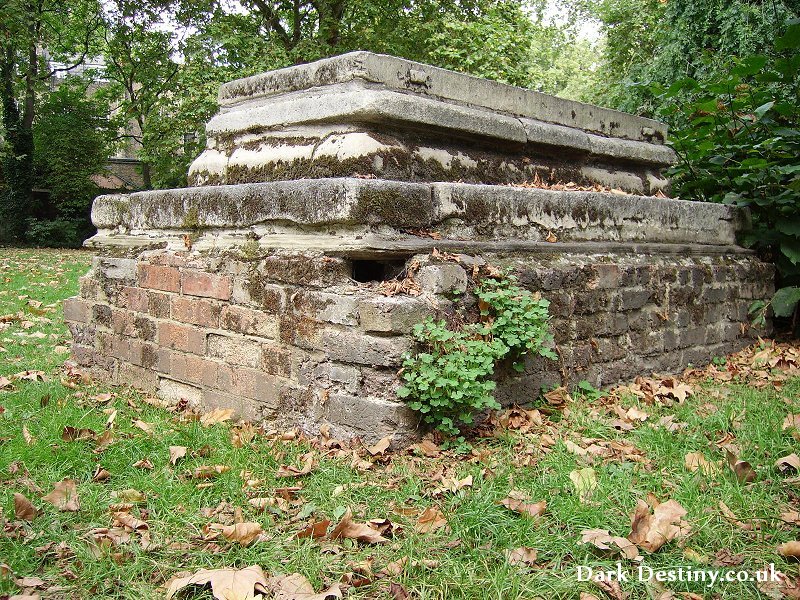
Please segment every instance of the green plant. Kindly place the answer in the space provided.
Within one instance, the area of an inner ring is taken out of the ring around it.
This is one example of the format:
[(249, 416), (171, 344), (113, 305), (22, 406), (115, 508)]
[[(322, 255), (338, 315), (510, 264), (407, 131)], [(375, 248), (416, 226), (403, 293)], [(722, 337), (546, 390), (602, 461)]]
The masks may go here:
[[(672, 132), (673, 143), (681, 161), (670, 173), (680, 197), (725, 203), (749, 208), (752, 215), (752, 227), (743, 234), (742, 242), (747, 246), (756, 248), (762, 256), (774, 262), (778, 271), (778, 287), (785, 289), (800, 284), (800, 141), (800, 35), (800, 20), (789, 21), (785, 35), (777, 38), (774, 53), (770, 55), (755, 54), (733, 61), (728, 70), (709, 80), (681, 79), (660, 95), (668, 106), (664, 116), (677, 125)], [(776, 314), (790, 316), (797, 308), (797, 295), (780, 289), (771, 302)], [(754, 311), (764, 310), (764, 304)]]
[(430, 318), (414, 327), (413, 335), (423, 346), (423, 352), (405, 355), (401, 376), (405, 384), (398, 389), (398, 396), (410, 399), (409, 406), (422, 414), (422, 420), (448, 435), (458, 435), (461, 426), (471, 424), (475, 414), (483, 410), (500, 408), (492, 393), (496, 385), (492, 378), (497, 362), (510, 358), (518, 372), (523, 368), (521, 358), (530, 352), (554, 359), (556, 355), (550, 346), (552, 339), (548, 327), (548, 301), (516, 285), (516, 278), (510, 275), (502, 279), (485, 279), (474, 290), (480, 305), (480, 321), (466, 324), (455, 330), (449, 328), (447, 322)]
[(577, 388), (580, 392), (587, 400), (592, 401), (596, 400), (604, 396), (604, 393), (596, 388), (587, 380), (582, 380), (577, 383)]

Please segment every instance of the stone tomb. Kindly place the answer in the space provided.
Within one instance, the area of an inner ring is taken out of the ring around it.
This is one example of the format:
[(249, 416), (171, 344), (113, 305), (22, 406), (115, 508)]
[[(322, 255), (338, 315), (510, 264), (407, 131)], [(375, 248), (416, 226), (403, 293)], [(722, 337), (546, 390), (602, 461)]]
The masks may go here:
[[(670, 199), (662, 170), (674, 161), (663, 124), (391, 57), (358, 52), (227, 83), (220, 90), (220, 113), (209, 122), (207, 148), (189, 169), (190, 187), (96, 198), (91, 216), (99, 232), (86, 243), (99, 251), (77, 297), (65, 302), (65, 316), (74, 337), (73, 358), (113, 383), (128, 384), (170, 399), (184, 398), (207, 407), (233, 407), (245, 418), (272, 421), (276, 427), (300, 425), (310, 433), (329, 422), (333, 436), (359, 436), (370, 442), (393, 432), (399, 444), (419, 434), (414, 416), (396, 396), (401, 355), (414, 347), (410, 329), (429, 315), (445, 315), (475, 304), (468, 291), (471, 268), (485, 263), (515, 269), (522, 285), (549, 298), (559, 362), (530, 358), (523, 374), (499, 371), (497, 397), (503, 403), (532, 401), (542, 387), (588, 380), (599, 387), (653, 371), (675, 371), (749, 344), (748, 305), (772, 294), (773, 269), (736, 244), (736, 233), (747, 224), (748, 214), (732, 207)], [(410, 276), (406, 287), (422, 293), (384, 295), (394, 278)]]

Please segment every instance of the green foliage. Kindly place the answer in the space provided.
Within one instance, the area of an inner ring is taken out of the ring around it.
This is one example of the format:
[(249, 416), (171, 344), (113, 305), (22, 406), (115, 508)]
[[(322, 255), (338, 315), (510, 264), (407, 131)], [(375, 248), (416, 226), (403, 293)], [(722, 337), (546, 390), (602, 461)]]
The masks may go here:
[(92, 176), (103, 172), (109, 158), (112, 133), (108, 120), (109, 106), (90, 96), (87, 91), (88, 83), (74, 77), (67, 80), (45, 98), (41, 104), (34, 126), (35, 158), (35, 169), (39, 186), (49, 190), (49, 207), (36, 207), (37, 212), (54, 210), (54, 216), (62, 219), (85, 218), (88, 214), (91, 201), (99, 191)]
[[(769, 55), (755, 54), (732, 61), (728, 68), (712, 79), (682, 78), (659, 95), (665, 104), (664, 115), (679, 125), (672, 133), (673, 144), (682, 161), (670, 172), (679, 195), (684, 198), (727, 203), (750, 208), (753, 219), (752, 227), (743, 236), (743, 244), (757, 249), (777, 265), (780, 287), (800, 284), (800, 82), (800, 19), (789, 24), (785, 34), (777, 39), (774, 52)], [(777, 316), (792, 312), (781, 296), (772, 302)]]
[(475, 414), (483, 410), (500, 408), (492, 393), (496, 384), (492, 379), (497, 362), (510, 358), (518, 371), (522, 369), (521, 358), (528, 353), (536, 353), (549, 358), (557, 357), (550, 347), (552, 339), (548, 329), (548, 301), (517, 286), (515, 277), (509, 276), (502, 280), (486, 279), (474, 290), (481, 304), (481, 321), (467, 324), (456, 330), (451, 330), (445, 320), (435, 321), (430, 318), (414, 327), (414, 338), (423, 345), (425, 351), (404, 357), (402, 376), (405, 384), (397, 391), (400, 398), (409, 398), (409, 406), (422, 414), (422, 420), (449, 436), (458, 434), (461, 426), (471, 424)]

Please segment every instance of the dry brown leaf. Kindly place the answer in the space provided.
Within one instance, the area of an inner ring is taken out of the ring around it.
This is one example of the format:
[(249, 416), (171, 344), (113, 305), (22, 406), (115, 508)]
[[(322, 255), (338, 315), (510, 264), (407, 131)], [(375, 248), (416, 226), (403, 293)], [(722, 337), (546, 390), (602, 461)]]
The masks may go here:
[(14, 501), (15, 517), (18, 519), (26, 521), (32, 521), (38, 515), (38, 511), (28, 499), (22, 493), (14, 493), (13, 497)]
[(655, 552), (668, 542), (679, 536), (687, 534), (689, 530), (688, 523), (682, 519), (688, 513), (680, 504), (673, 500), (658, 504), (653, 509), (652, 515), (649, 504), (640, 499), (631, 520), (632, 533), (628, 536), (629, 540), (648, 552)]
[(71, 479), (65, 479), (55, 484), (54, 490), (41, 499), (53, 505), (63, 512), (76, 512), (80, 510), (80, 506), (77, 491), (76, 482)]
[(535, 549), (527, 547), (520, 547), (506, 552), (507, 562), (512, 565), (518, 565), (535, 566), (538, 555), (537, 551)]
[(351, 510), (348, 508), (346, 512), (340, 521), (329, 535), (328, 538), (332, 540), (345, 538), (346, 539), (353, 539), (363, 543), (376, 544), (388, 542), (389, 540), (367, 524), (353, 523)]
[(795, 472), (800, 472), (800, 458), (795, 452), (786, 456), (780, 458), (774, 463), (777, 469), (782, 472), (786, 472), (792, 470)]
[[(622, 553), (628, 559), (636, 559), (639, 555), (639, 551), (635, 544), (623, 537), (610, 535), (609, 530), (597, 529), (582, 530), (580, 543), (585, 544), (590, 544), (599, 549)], [(616, 546), (616, 549), (611, 546)]]
[(792, 559), (796, 561), (800, 561), (800, 541), (791, 541), (779, 545), (777, 549), (778, 553), (785, 558)]
[(267, 581), (267, 588), (272, 592), (274, 600), (328, 600), (342, 598), (342, 593), (338, 584), (333, 584), (329, 589), (319, 593), (315, 593), (313, 587), (307, 579), (301, 574), (295, 573), (295, 574), (272, 577)]
[(295, 535), (295, 537), (301, 539), (305, 538), (318, 539), (325, 537), (330, 524), (330, 520), (326, 519), (321, 521), (312, 523)]
[(222, 535), (228, 540), (237, 542), (243, 546), (248, 546), (259, 537), (263, 530), (259, 523), (251, 522), (245, 522), (241, 523), (237, 523), (231, 526), (225, 526), (222, 530)]
[(369, 454), (373, 456), (380, 455), (384, 454), (385, 452), (390, 446), (394, 436), (386, 436), (379, 441), (374, 445), (366, 448)]
[(292, 465), (280, 465), (280, 466), (276, 474), (276, 478), (295, 477), (303, 476), (310, 473), (314, 466), (314, 454), (310, 452), (302, 456), (303, 466), (299, 468)]
[(447, 525), (447, 521), (443, 514), (437, 506), (431, 506), (426, 509), (419, 517), (415, 526), (415, 530), (420, 533), (429, 533)]
[(735, 454), (728, 449), (726, 449), (726, 457), (730, 468), (733, 472), (740, 483), (751, 483), (756, 477), (755, 471), (749, 462), (737, 458)]
[(175, 465), (178, 460), (186, 456), (187, 452), (187, 447), (179, 446), (169, 446), (169, 460), (170, 464)]
[(138, 468), (146, 470), (150, 470), (154, 469), (153, 463), (148, 459), (141, 459), (133, 464), (133, 468)]
[(189, 576), (173, 578), (165, 584), (167, 589), (166, 596), (167, 600), (173, 597), (181, 590), (189, 586), (199, 586), (210, 585), (215, 599), (220, 600), (246, 600), (254, 598), (254, 591), (265, 591), (267, 587), (267, 580), (260, 566), (251, 566), (243, 569), (216, 569), (210, 570), (202, 569)]
[(212, 425), (226, 421), (231, 419), (234, 412), (234, 409), (227, 409), (218, 408), (200, 416), (200, 422), (203, 427), (208, 427)]
[(226, 465), (202, 465), (195, 468), (192, 473), (192, 477), (196, 479), (208, 479), (217, 477), (219, 475), (230, 471), (230, 467)]
[(539, 517), (545, 510), (547, 505), (546, 501), (542, 501), (534, 503), (528, 502), (529, 498), (525, 493), (518, 490), (511, 490), (507, 497), (497, 502), (510, 510), (529, 517)]
[(685, 455), (685, 465), (688, 470), (692, 472), (700, 471), (705, 476), (710, 477), (718, 473), (720, 470), (721, 463), (708, 461), (701, 452), (692, 452)]

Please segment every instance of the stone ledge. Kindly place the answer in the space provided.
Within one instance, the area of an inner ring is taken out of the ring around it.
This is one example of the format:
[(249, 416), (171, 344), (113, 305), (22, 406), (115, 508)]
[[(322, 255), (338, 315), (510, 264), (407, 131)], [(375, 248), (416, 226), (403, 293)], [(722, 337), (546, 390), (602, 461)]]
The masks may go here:
[(301, 65), (281, 69), (226, 83), (220, 88), (219, 99), (222, 110), (231, 110), (241, 103), (261, 98), (360, 80), (407, 93), (428, 96), (565, 126), (582, 129), (608, 136), (634, 140), (663, 142), (666, 136), (666, 126), (656, 121), (549, 95), (395, 57), (360, 51)]
[(552, 233), (561, 241), (598, 241), (735, 245), (735, 233), (747, 222), (748, 212), (731, 206), (642, 196), (453, 183), (420, 184), (370, 179), (341, 178), (286, 181), (255, 184), (141, 192), (128, 195), (99, 196), (93, 204), (92, 219), (99, 232), (90, 245), (114, 238), (113, 232), (162, 238), (171, 229), (199, 236), (214, 231), (225, 235), (271, 225), (259, 233), (304, 234), (304, 228), (323, 228), (326, 235), (340, 234), (351, 242), (375, 228), (388, 228), (396, 235), (407, 229), (435, 230), (444, 239), (518, 239), (541, 242)]

